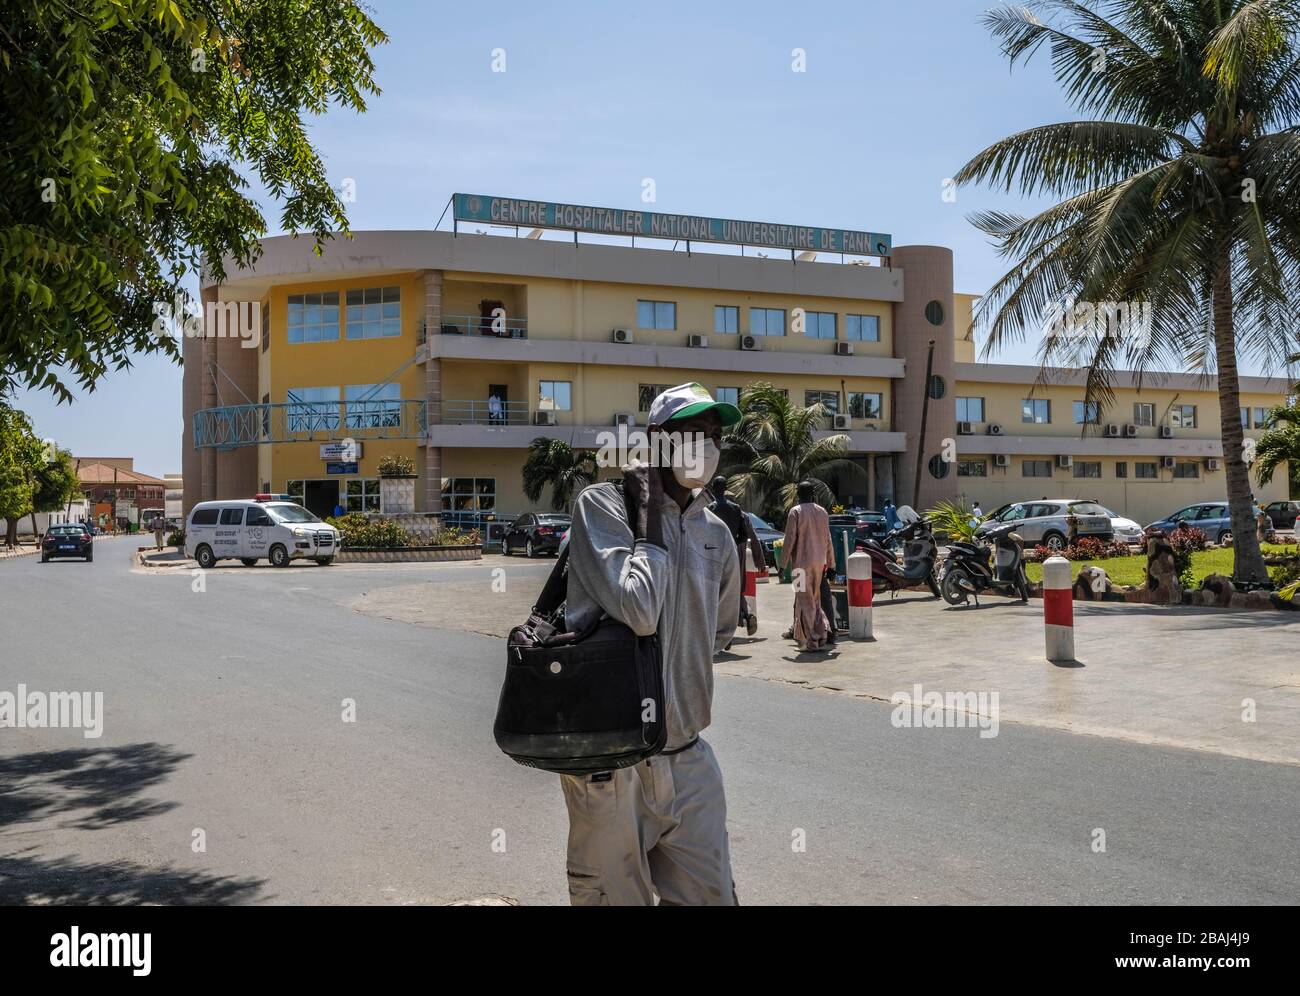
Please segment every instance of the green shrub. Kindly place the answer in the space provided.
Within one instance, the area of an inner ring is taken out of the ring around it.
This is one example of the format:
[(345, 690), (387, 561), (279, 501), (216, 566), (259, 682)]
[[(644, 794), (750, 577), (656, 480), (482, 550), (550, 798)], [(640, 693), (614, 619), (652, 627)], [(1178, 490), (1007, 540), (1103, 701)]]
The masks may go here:
[(169, 535), (166, 542), (168, 546), (173, 546), (183, 550), (185, 542), (185, 534), (184, 530), (174, 530)]
[(386, 455), (379, 460), (378, 467), (379, 477), (408, 477), (415, 475), (415, 463), (410, 457), (394, 455)]
[(463, 531), (453, 527), (441, 527), (433, 536), (431, 545), (462, 546), (479, 545), (481, 541), (479, 531), (474, 529)]
[(375, 517), (373, 518), (360, 513), (350, 513), (344, 516), (327, 518), (325, 521), (339, 529), (343, 548), (397, 549), (411, 545), (410, 535), (394, 521)]

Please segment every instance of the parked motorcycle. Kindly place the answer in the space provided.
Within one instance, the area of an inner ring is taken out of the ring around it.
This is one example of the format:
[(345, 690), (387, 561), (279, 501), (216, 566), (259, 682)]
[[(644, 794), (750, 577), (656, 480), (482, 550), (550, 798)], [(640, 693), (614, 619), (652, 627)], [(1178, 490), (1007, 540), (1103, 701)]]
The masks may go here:
[[(902, 525), (886, 534), (880, 541), (868, 538), (857, 539), (855, 546), (857, 550), (868, 554), (871, 558), (873, 589), (888, 590), (893, 598), (898, 591), (925, 586), (936, 598), (940, 597), (940, 589), (935, 573), (937, 547), (929, 521), (919, 516), (907, 505), (897, 509)], [(900, 542), (903, 548), (904, 562), (900, 567), (893, 551)]]
[(974, 543), (954, 542), (950, 545), (941, 587), (943, 599), (952, 605), (963, 605), (972, 596), (978, 606), (978, 594), (986, 590), (1019, 598), (1024, 602), (1028, 602), (1029, 588), (1024, 566), (1023, 540), (1014, 530), (1014, 524), (1008, 524), (989, 531), (981, 538), (987, 541)]

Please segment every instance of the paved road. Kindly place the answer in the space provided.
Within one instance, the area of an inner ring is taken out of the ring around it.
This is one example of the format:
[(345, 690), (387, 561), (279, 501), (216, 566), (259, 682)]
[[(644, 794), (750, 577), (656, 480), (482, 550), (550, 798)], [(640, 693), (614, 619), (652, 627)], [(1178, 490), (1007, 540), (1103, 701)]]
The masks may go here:
[[(433, 630), (353, 613), (340, 605), (373, 586), (428, 581), (430, 599), (445, 585), (483, 585), (487, 613), (494, 560), (485, 565), (218, 568), (197, 593), (188, 573), (131, 571), (131, 540), (98, 543), (97, 562), (40, 564), (29, 557), (0, 564), (0, 689), (97, 690), (105, 694), (104, 735), (92, 741), (71, 730), (0, 729), (0, 901), (436, 903), (499, 893), (528, 904), (564, 902), (564, 813), (553, 778), (514, 765), (495, 750), (490, 731), (501, 667), (502, 641), (473, 634)], [(974, 730), (895, 730), (888, 705), (725, 676), (718, 683), (712, 740), (726, 774), (736, 875), (741, 899), (751, 903), (1294, 903), (1300, 900), (1300, 768), (1004, 724), (995, 739), (979, 739)], [(544, 573), (550, 564), (510, 561), (509, 572)], [(341, 722), (342, 702), (356, 701), (356, 723)], [(1097, 827), (1105, 831), (1105, 853), (1090, 848)], [(791, 848), (797, 830), (806, 837), (806, 851)], [(199, 830), (207, 850), (192, 849)]]

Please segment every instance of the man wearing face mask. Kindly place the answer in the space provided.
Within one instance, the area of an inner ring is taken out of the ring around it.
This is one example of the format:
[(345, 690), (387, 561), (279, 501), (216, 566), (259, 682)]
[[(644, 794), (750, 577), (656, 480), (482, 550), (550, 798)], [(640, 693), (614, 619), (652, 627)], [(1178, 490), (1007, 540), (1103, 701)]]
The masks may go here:
[(722, 429), (741, 419), (736, 406), (715, 401), (700, 384), (684, 384), (661, 393), (651, 404), (648, 430), (652, 464), (625, 467), (623, 486), (637, 512), (630, 524), (624, 496), (614, 484), (592, 485), (576, 501), (570, 535), (565, 628), (578, 631), (604, 612), (644, 636), (657, 631), (663, 656), (667, 742), (662, 753), (631, 767), (584, 776), (560, 775), (570, 822), (567, 865), (571, 902), (575, 905), (653, 905), (656, 894), (661, 905), (734, 905), (722, 776), (711, 748), (699, 735), (710, 723), (714, 657), (730, 640), (736, 627), (741, 578), (735, 543), (728, 528), (706, 507), (712, 498), (704, 487), (718, 467)]

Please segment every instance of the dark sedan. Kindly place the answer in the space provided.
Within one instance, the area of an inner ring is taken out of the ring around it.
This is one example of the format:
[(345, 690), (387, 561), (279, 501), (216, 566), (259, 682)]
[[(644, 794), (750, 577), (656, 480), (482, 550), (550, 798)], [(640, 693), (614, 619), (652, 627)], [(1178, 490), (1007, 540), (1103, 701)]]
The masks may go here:
[(522, 549), (529, 558), (558, 552), (561, 541), (571, 525), (571, 517), (563, 514), (529, 513), (518, 517), (502, 537), (502, 553), (507, 556)]
[(764, 553), (764, 558), (768, 567), (776, 567), (776, 560), (774, 548), (775, 541), (781, 539), (784, 534), (762, 519), (756, 513), (747, 513), (753, 526), (756, 537), (762, 546)]
[(1300, 501), (1274, 501), (1265, 506), (1264, 510), (1269, 517), (1273, 524), (1274, 528), (1287, 530), (1295, 528), (1297, 518), (1300, 513)]
[(887, 521), (883, 513), (871, 510), (856, 509), (848, 512), (832, 514), (829, 518), (831, 525), (846, 525), (853, 526), (855, 531), (855, 540), (871, 539), (881, 543), (889, 531)]
[(78, 558), (89, 562), (93, 561), (93, 538), (84, 526), (77, 524), (53, 525), (45, 535), (41, 547), (41, 563), (57, 558)]

